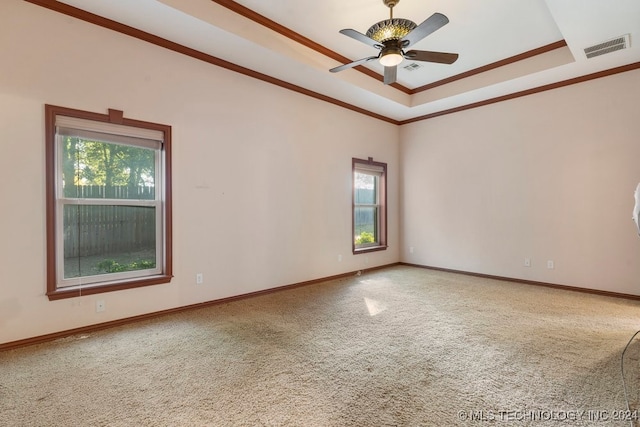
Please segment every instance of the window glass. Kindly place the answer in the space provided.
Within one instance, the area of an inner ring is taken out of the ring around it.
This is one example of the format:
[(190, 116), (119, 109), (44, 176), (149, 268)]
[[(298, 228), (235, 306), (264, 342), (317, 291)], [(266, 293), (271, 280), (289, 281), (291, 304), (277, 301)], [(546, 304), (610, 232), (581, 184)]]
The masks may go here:
[[(139, 270), (155, 269), (158, 262), (156, 251), (156, 208), (152, 206), (93, 205), (64, 204), (63, 219), (64, 246), (63, 279), (67, 279)], [(77, 282), (69, 282), (61, 286), (73, 285)]]
[(155, 149), (85, 139), (77, 137), (61, 136), (62, 140), (61, 154), (62, 158), (62, 165), (63, 191), (64, 197), (79, 198), (141, 199), (154, 199), (155, 181)]

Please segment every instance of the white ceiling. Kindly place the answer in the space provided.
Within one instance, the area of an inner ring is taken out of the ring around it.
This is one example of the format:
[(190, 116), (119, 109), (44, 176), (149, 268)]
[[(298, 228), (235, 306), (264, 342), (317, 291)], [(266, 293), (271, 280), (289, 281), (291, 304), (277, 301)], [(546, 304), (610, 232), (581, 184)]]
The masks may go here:
[[(417, 62), (421, 67), (413, 72), (401, 68), (412, 62), (406, 60), (398, 68), (398, 83), (408, 89), (403, 91), (389, 86), (355, 69), (334, 73), (327, 71), (341, 63), (236, 13), (211, 0), (59, 0), (65, 3), (128, 25), (242, 66), (389, 118), (401, 121), (633, 63), (640, 61), (640, 0), (482, 0), (401, 0), (394, 10), (394, 17), (409, 19), (419, 24), (437, 11), (449, 17), (450, 23), (411, 47), (414, 49), (459, 53), (459, 60), (451, 65)], [(339, 33), (339, 29), (352, 28), (364, 34), (373, 23), (389, 18), (389, 10), (381, 0), (236, 0), (235, 2), (351, 60), (355, 60), (378, 54), (375, 49)], [(568, 45), (531, 58), (448, 84), (410, 94), (411, 90), (563, 40)], [(583, 48), (630, 33), (631, 48), (587, 60)], [(366, 66), (382, 76), (383, 69), (375, 60)]]

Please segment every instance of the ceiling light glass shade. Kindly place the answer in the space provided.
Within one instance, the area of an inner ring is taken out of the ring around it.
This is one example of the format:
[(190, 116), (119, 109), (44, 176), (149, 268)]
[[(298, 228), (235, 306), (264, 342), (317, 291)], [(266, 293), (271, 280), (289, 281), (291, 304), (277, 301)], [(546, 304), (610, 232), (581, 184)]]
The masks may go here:
[(380, 43), (390, 40), (400, 40), (412, 31), (417, 25), (412, 21), (405, 19), (395, 18), (382, 21), (379, 22), (370, 27), (366, 34), (366, 36)]
[(386, 67), (395, 66), (399, 64), (403, 61), (403, 57), (401, 54), (395, 53), (388, 53), (390, 54), (383, 55), (379, 60), (380, 64), (381, 64)]

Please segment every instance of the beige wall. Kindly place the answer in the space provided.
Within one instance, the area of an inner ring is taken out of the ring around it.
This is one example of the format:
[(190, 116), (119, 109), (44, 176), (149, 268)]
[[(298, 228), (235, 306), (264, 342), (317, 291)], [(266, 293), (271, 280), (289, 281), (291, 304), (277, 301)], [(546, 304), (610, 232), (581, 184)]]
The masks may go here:
[[(640, 122), (638, 114), (640, 70), (626, 73), (408, 125), (401, 128), (402, 250), (401, 259), (406, 262), (465, 271), (640, 295), (640, 241), (631, 218), (634, 190), (640, 179)], [(555, 269), (547, 269), (547, 260), (554, 260)], [(531, 258), (531, 267), (524, 267), (524, 258)]]
[[(0, 144), (0, 194), (3, 206), (0, 224), (0, 343), (318, 278), (397, 261), (640, 295), (640, 241), (631, 222), (632, 194), (640, 177), (637, 108), (640, 70), (413, 124), (400, 128), (272, 86), (16, 0), (0, 5)], [(174, 147), (174, 279), (170, 284), (51, 302), (45, 297), (44, 182), (43, 104), (47, 103), (105, 113), (108, 108), (122, 109), (127, 117), (173, 125)], [(389, 163), (389, 251), (351, 256), (351, 157), (369, 157)], [(106, 312), (95, 313), (95, 300), (106, 300)], [(204, 273), (204, 285), (194, 285), (197, 272)], [(546, 268), (547, 259), (556, 262), (553, 271)], [(532, 267), (523, 267), (524, 258), (531, 258)]]
[[(3, 207), (0, 224), (0, 343), (88, 325), (328, 276), (398, 261), (399, 160), (398, 127), (252, 79), (251, 79), (17, 0), (0, 5), (0, 138), (3, 153), (0, 157), (0, 192)], [(44, 126), (44, 103), (105, 113), (109, 107), (124, 110), (124, 116), (173, 126), (174, 276), (171, 284), (50, 302), (45, 295)], [(351, 157), (370, 157), (389, 164), (389, 250), (356, 256), (351, 255)], [(95, 300), (106, 300), (106, 312), (96, 313)], [(204, 273), (204, 285), (195, 285), (195, 274)]]

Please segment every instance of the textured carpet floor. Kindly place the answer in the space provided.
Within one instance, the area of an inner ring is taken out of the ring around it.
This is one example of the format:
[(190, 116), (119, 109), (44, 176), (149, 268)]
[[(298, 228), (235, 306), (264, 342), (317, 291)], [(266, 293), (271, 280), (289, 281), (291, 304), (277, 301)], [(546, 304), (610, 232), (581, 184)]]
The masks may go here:
[[(0, 353), (0, 426), (480, 426), (484, 425), (579, 426), (631, 425), (618, 419), (626, 407), (620, 373), (622, 350), (640, 325), (640, 302), (491, 280), (403, 266), (399, 266), (342, 279), (162, 317), (112, 329)], [(632, 408), (637, 407), (640, 345), (633, 341), (624, 359)]]

